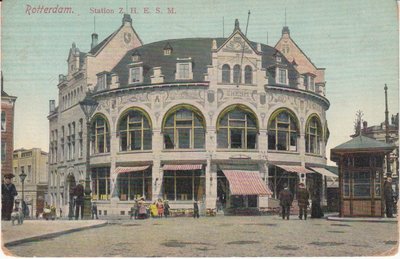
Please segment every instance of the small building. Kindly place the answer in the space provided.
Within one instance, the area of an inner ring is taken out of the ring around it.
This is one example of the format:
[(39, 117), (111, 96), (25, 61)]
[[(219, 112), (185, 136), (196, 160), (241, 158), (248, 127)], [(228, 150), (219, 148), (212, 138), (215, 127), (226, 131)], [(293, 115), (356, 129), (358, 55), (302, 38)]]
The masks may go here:
[(339, 217), (364, 216), (380, 217), (384, 216), (384, 199), (383, 195), (384, 167), (385, 156), (394, 150), (395, 146), (360, 135), (351, 140), (331, 149), (331, 160), (336, 162), (339, 167)]
[(24, 181), (24, 199), (29, 209), (29, 213), (30, 217), (35, 217), (37, 212), (42, 213), (48, 189), (48, 154), (39, 148), (34, 148), (30, 149), (19, 149), (14, 151), (13, 156), (13, 162), (14, 174), (13, 183), (15, 184), (18, 194), (18, 198), (22, 198), (22, 183), (19, 176), (23, 171), (27, 175)]

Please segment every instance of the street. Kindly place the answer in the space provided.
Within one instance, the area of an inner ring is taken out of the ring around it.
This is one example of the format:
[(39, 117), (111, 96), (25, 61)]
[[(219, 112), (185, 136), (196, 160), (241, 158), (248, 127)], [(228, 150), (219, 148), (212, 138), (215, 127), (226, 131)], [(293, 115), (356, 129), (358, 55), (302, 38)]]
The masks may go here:
[(288, 221), (275, 216), (238, 217), (220, 216), (218, 217), (204, 217), (197, 219), (183, 217), (179, 218), (136, 220), (119, 220), (111, 221), (107, 226), (63, 235), (55, 238), (13, 246), (8, 248), (14, 256), (30, 257), (34, 256), (43, 257), (147, 257), (151, 256), (162, 257), (187, 257), (196, 256), (201, 257), (262, 256), (266, 257), (275, 256), (366, 256), (381, 255), (398, 246), (398, 231), (396, 223), (348, 222), (329, 221), (325, 219), (318, 219), (300, 220), (294, 216)]

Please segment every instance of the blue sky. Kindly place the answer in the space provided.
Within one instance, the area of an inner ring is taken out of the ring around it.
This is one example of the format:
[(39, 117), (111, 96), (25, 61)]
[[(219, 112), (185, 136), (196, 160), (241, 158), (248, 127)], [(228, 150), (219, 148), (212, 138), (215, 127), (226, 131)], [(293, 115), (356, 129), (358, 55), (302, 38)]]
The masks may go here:
[[(59, 74), (65, 74), (67, 70), (66, 61), (71, 43), (75, 42), (81, 51), (88, 51), (93, 30), (93, 17), (96, 16), (96, 30), (101, 41), (120, 26), (122, 16), (119, 12), (119, 8), (136, 8), (137, 14), (132, 14), (134, 28), (144, 43), (173, 38), (208, 37), (221, 37), (223, 33), (223, 18), (225, 22), (224, 31), (226, 37), (232, 32), (235, 18), (240, 19), (241, 29), (245, 29), (248, 9), (251, 13), (247, 36), (252, 41), (267, 43), (272, 46), (279, 40), (285, 20), (285, 7), (287, 15), (286, 22), (290, 29), (291, 36), (317, 67), (326, 68), (327, 96), (331, 104), (327, 117), (331, 134), (326, 151), (346, 141), (353, 132), (353, 124), (356, 112), (361, 109), (369, 125), (379, 124), (384, 121), (384, 83), (389, 86), (389, 114), (398, 113), (398, 86), (399, 80), (397, 4), (395, 0), (314, 0), (286, 0), (242, 1), (231, 0), (185, 1), (140, 1), (123, 0), (113, 1), (91, 0), (84, 1), (72, 0), (32, 1), (12, 0), (3, 2), (2, 11), (2, 67), (6, 92), (18, 97), (16, 105), (14, 148), (27, 148), (38, 147), (48, 151), (48, 101), (58, 97), (57, 84)], [(27, 4), (36, 7), (41, 5), (49, 7), (59, 6), (72, 8), (74, 14), (27, 14)], [(114, 14), (92, 14), (89, 8), (106, 8), (114, 10)], [(175, 14), (167, 14), (167, 8), (174, 8)], [(155, 7), (160, 7), (162, 14), (155, 14)], [(146, 6), (150, 14), (143, 13)]]

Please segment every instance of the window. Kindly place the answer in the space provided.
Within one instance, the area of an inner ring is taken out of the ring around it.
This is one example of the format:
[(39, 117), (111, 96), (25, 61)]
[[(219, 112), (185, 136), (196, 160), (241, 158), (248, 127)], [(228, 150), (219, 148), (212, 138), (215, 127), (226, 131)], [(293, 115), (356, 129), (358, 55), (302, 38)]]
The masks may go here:
[(150, 121), (146, 115), (148, 115), (145, 112), (138, 109), (130, 109), (126, 114), (121, 117), (119, 125), (120, 151), (139, 150), (150, 150), (152, 147), (152, 131)]
[(1, 160), (3, 163), (6, 159), (6, 142), (2, 141), (1, 144)]
[(346, 197), (350, 197), (350, 175), (348, 171), (346, 171), (344, 172), (343, 183), (343, 196)]
[(164, 171), (163, 188), (163, 198), (174, 201), (179, 200), (201, 200), (205, 192), (205, 175), (203, 170), (194, 170), (190, 171)]
[(270, 150), (297, 151), (297, 137), (298, 133), (297, 120), (293, 114), (285, 110), (279, 111), (272, 115), (269, 123), (268, 130), (268, 149)]
[(230, 75), (231, 77), (230, 71), (231, 73), (230, 69), (230, 66), (228, 64), (224, 64), (222, 67), (222, 83), (230, 83)]
[(306, 90), (310, 89), (309, 88), (309, 79), (308, 75), (305, 75), (304, 78), (304, 85)]
[(371, 191), (370, 189), (371, 185), (370, 172), (353, 172), (353, 196), (356, 197), (370, 197), (371, 195)]
[(64, 159), (64, 141), (65, 131), (64, 126), (62, 126), (61, 131), (61, 137), (60, 144), (61, 142), (60, 158), (61, 163)]
[(143, 172), (136, 172), (119, 174), (117, 184), (118, 188), (118, 192), (120, 200), (133, 200), (138, 199), (143, 196), (148, 200), (151, 200), (152, 196), (152, 177), (151, 168)]
[(96, 200), (109, 200), (110, 196), (110, 168), (108, 167), (104, 167), (100, 168), (96, 168), (92, 169), (92, 191), (93, 199)]
[(134, 68), (130, 68), (130, 82), (133, 83), (138, 83), (142, 82), (142, 77), (141, 70), (142, 72), (142, 67), (132, 67)]
[(248, 65), (245, 68), (245, 84), (252, 84), (252, 80), (253, 74), (252, 67)]
[(241, 70), (240, 65), (235, 65), (233, 68), (233, 82), (237, 84), (239, 84), (241, 80)]
[(1, 114), (1, 131), (4, 132), (6, 131), (6, 115), (5, 111), (2, 111)]
[(321, 124), (319, 120), (316, 116), (313, 116), (308, 122), (306, 126), (306, 137), (305, 141), (306, 147), (306, 152), (309, 153), (316, 154), (320, 154), (320, 145), (322, 137), (322, 129)]
[(230, 107), (228, 112), (224, 113), (218, 120), (217, 129), (217, 140), (218, 148), (243, 149), (256, 149), (257, 143), (257, 135), (258, 131), (256, 118), (253, 113), (245, 108), (242, 108), (238, 106)]
[(178, 63), (177, 66), (178, 66), (178, 70), (177, 79), (191, 79), (191, 64), (189, 63)]
[(167, 114), (163, 125), (164, 141), (164, 149), (199, 149), (204, 148), (205, 142), (205, 124), (204, 119), (200, 112), (196, 111), (191, 108), (178, 107), (173, 110)]
[(101, 74), (99, 75), (98, 76), (98, 81), (97, 85), (99, 90), (101, 90), (106, 89), (107, 83), (107, 74)]
[(28, 165), (27, 173), (27, 177), (26, 178), (28, 183), (32, 181), (30, 180), (34, 180), (32, 178), (31, 165)]
[(278, 68), (278, 75), (277, 80), (279, 84), (283, 84), (287, 85), (287, 70), (282, 68)]
[(78, 150), (78, 157), (81, 158), (82, 158), (83, 154), (83, 136), (82, 138), (83, 130), (83, 119), (79, 119), (78, 130), (79, 130), (78, 135), (79, 135), (78, 137), (79, 141)]
[(105, 118), (101, 115), (97, 115), (94, 119), (92, 124), (91, 133), (91, 141), (92, 153), (95, 154), (101, 153), (105, 153), (109, 152), (110, 148), (110, 137), (108, 123)]
[(315, 89), (315, 76), (312, 74), (306, 73), (308, 74), (304, 74), (304, 85), (306, 90), (314, 91)]

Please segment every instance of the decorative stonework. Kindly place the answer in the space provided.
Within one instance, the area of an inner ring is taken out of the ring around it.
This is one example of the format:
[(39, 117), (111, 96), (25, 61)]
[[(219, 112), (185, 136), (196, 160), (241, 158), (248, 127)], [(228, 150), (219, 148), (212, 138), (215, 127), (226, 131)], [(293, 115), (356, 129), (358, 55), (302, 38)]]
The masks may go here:
[(256, 90), (240, 89), (218, 89), (217, 93), (218, 107), (227, 101), (232, 100), (242, 100), (249, 102), (255, 106), (257, 107), (257, 95), (258, 95)]
[(247, 54), (251, 54), (252, 52), (251, 48), (248, 45), (245, 41), (241, 36), (235, 36), (230, 40), (222, 50), (224, 52), (243, 52)]

